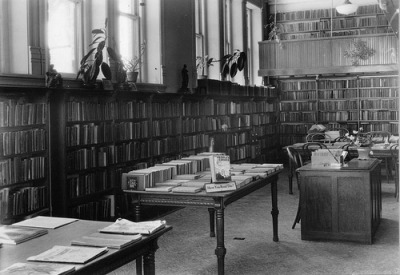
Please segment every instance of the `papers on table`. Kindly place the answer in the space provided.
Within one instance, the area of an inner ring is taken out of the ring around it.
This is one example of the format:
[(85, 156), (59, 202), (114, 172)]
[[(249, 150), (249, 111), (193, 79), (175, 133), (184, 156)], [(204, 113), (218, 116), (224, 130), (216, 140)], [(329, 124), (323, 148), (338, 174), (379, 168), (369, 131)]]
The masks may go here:
[(163, 220), (160, 220), (140, 222), (134, 222), (124, 219), (118, 219), (117, 221), (110, 225), (98, 231), (102, 233), (121, 234), (150, 234), (160, 229), (165, 227), (167, 221)]
[(51, 275), (65, 275), (75, 271), (75, 266), (73, 265), (58, 264), (48, 263), (16, 263), (1, 271), (0, 270), (0, 275), (14, 275), (12, 274), (19, 275), (44, 275), (42, 274)]
[(126, 235), (112, 234), (94, 233), (87, 236), (83, 236), (80, 238), (71, 242), (71, 245), (85, 246), (94, 247), (105, 247), (117, 249), (120, 249), (138, 241), (143, 237), (139, 234), (133, 235)]
[(13, 244), (15, 245), (29, 240), (43, 235), (48, 233), (49, 232), (45, 229), (32, 228), (24, 227), (20, 227), (12, 225), (8, 225), (4, 226), (0, 226), (0, 242), (6, 244)]
[(21, 221), (22, 222), (15, 223), (12, 225), (19, 226), (34, 227), (38, 228), (55, 229), (57, 228), (76, 221), (79, 219), (69, 218), (55, 217), (39, 216), (38, 216), (33, 218)]
[(29, 257), (27, 261), (53, 262), (62, 263), (67, 263), (84, 264), (104, 254), (108, 251), (107, 247), (97, 248), (92, 247), (72, 246), (59, 246), (57, 245), (52, 248), (38, 255)]

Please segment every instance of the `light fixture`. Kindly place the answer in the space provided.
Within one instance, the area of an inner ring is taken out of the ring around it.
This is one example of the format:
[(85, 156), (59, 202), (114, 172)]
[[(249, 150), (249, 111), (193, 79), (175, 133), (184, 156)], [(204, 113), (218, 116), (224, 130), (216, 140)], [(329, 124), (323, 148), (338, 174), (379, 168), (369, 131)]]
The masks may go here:
[(345, 0), (344, 4), (341, 5), (336, 7), (337, 12), (341, 14), (348, 15), (353, 13), (357, 11), (358, 7), (358, 5), (354, 4), (352, 4), (349, 0)]

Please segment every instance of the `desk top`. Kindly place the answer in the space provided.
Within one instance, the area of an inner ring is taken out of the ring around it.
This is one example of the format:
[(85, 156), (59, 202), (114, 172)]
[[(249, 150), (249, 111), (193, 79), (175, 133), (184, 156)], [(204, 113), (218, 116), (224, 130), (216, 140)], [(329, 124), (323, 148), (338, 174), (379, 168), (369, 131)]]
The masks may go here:
[(377, 159), (375, 158), (371, 158), (369, 159), (361, 160), (357, 159), (353, 159), (347, 163), (340, 167), (335, 167), (319, 165), (313, 165), (310, 163), (301, 167), (296, 170), (298, 171), (308, 171), (312, 170), (329, 171), (339, 171), (360, 170), (370, 170), (375, 166), (379, 164), (381, 162)]
[[(55, 245), (59, 245), (70, 246), (72, 240), (77, 239), (82, 236), (88, 235), (97, 232), (101, 229), (113, 223), (111, 222), (90, 221), (84, 220), (80, 220), (55, 229), (49, 229), (47, 234), (17, 245), (3, 245), (0, 249), (0, 271), (17, 262), (27, 262), (26, 259), (31, 256), (41, 253), (51, 248)], [(144, 245), (149, 243), (152, 240), (159, 237), (173, 228), (170, 226), (166, 226), (166, 227), (150, 235), (143, 236), (141, 240), (130, 245), (122, 249), (109, 249), (108, 252), (84, 265), (74, 264), (76, 271), (80, 271), (95, 264), (99, 264), (111, 256), (123, 257), (126, 253), (132, 253), (132, 250), (137, 250)]]

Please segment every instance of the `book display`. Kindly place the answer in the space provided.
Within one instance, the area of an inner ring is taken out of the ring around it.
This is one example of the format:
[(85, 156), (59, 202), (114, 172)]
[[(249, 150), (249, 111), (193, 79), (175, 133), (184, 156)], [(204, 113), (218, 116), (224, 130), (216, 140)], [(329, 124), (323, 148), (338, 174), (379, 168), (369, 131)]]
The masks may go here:
[(49, 232), (45, 229), (33, 228), (24, 227), (20, 227), (12, 225), (6, 225), (0, 227), (0, 242), (6, 244), (11, 244), (16, 245), (29, 240), (43, 235), (48, 233)]
[(99, 230), (100, 233), (115, 234), (129, 235), (142, 234), (146, 235), (151, 234), (160, 229), (166, 226), (166, 220), (159, 220), (139, 222), (134, 222), (124, 219), (118, 219), (112, 224), (104, 228)]
[(48, 96), (45, 91), (33, 89), (34, 95), (23, 89), (9, 88), (1, 88), (0, 107), (0, 224), (9, 224), (22, 219), (23, 217), (36, 214), (48, 213), (50, 204), (48, 166), (48, 104)]
[(142, 239), (142, 235), (139, 234), (135, 235), (128, 235), (112, 234), (98, 233), (94, 233), (87, 236), (83, 236), (80, 238), (71, 242), (71, 245), (81, 246), (98, 247), (104, 247), (117, 249), (121, 249), (125, 247)]

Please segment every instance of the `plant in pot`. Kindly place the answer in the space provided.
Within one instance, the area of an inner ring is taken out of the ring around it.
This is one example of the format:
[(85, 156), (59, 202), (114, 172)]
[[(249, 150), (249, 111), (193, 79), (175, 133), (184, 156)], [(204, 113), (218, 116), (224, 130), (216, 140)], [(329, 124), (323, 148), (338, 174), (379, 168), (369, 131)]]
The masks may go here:
[(93, 39), (89, 47), (92, 47), (88, 52), (82, 59), (80, 62), (80, 67), (76, 79), (78, 79), (81, 75), (85, 87), (92, 88), (96, 86), (96, 81), (97, 77), (101, 71), (107, 80), (112, 80), (112, 72), (109, 64), (103, 61), (103, 50), (106, 49), (109, 57), (111, 61), (115, 62), (116, 78), (116, 82), (124, 82), (126, 78), (126, 71), (123, 64), (121, 57), (114, 49), (110, 47), (106, 44), (108, 39), (107, 30), (107, 18), (105, 21), (105, 27), (100, 29), (93, 29), (91, 33), (92, 33)]
[(221, 61), (223, 63), (221, 71), (222, 77), (225, 79), (229, 74), (232, 78), (233, 77), (237, 74), (238, 71), (242, 71), (244, 68), (247, 60), (247, 56), (246, 53), (236, 49), (232, 54), (228, 54), (223, 57)]
[(143, 56), (145, 52), (146, 46), (146, 42), (144, 41), (140, 46), (139, 53), (136, 57), (135, 55), (132, 59), (123, 59), (123, 64), (125, 69), (127, 73), (127, 81), (130, 82), (136, 83), (139, 71), (143, 62)]
[(215, 58), (209, 58), (208, 55), (204, 55), (206, 56), (197, 56), (196, 59), (196, 67), (197, 71), (201, 71), (201, 78), (207, 78), (207, 77), (205, 73), (205, 69), (211, 66), (213, 66), (212, 62), (219, 62), (216, 60), (213, 59)]

